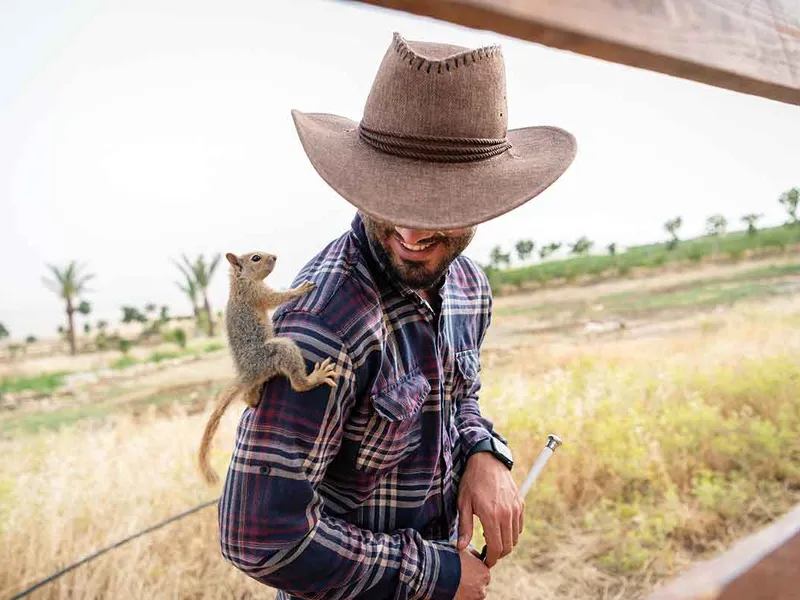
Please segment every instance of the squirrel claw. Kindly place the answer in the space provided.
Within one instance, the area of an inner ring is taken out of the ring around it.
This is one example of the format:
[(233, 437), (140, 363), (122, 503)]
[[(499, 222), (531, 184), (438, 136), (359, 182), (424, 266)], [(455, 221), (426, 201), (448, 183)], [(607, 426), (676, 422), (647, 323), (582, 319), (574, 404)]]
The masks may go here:
[(330, 358), (326, 358), (322, 363), (318, 363), (314, 368), (315, 374), (320, 378), (320, 382), (328, 385), (333, 388), (336, 387), (336, 380), (338, 376), (336, 373), (335, 367)]

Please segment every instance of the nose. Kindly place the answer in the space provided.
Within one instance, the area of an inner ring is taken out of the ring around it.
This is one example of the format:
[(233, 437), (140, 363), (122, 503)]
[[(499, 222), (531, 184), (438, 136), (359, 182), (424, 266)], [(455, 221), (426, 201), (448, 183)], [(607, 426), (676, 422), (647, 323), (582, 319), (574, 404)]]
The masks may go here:
[(403, 241), (409, 244), (415, 244), (422, 240), (432, 237), (436, 232), (429, 230), (423, 230), (411, 229), (399, 227), (395, 227), (395, 231), (402, 237)]

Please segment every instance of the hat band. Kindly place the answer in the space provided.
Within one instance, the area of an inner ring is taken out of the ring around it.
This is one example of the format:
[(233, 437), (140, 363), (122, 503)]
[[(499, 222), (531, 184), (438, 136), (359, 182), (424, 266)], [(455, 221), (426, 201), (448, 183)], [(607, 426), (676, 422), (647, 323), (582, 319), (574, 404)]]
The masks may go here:
[(507, 139), (443, 137), (437, 136), (421, 136), (406, 134), (400, 134), (378, 130), (367, 127), (361, 123), (358, 129), (360, 138), (365, 142), (377, 150), (394, 155), (407, 158), (413, 158), (436, 162), (469, 162), (483, 160), (501, 154), (512, 146)]

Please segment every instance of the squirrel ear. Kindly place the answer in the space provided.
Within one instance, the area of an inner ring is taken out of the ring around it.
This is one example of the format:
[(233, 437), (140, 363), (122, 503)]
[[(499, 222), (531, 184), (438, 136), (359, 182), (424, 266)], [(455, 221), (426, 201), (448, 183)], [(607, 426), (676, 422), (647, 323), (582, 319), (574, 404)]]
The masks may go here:
[(242, 269), (242, 265), (237, 256), (229, 252), (225, 254), (225, 256), (229, 263), (234, 267), (238, 269)]

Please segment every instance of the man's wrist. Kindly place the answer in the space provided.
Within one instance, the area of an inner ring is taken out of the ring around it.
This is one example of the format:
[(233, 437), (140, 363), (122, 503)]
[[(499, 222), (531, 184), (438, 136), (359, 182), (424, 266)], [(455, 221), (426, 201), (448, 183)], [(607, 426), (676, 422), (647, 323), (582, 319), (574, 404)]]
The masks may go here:
[(510, 470), (513, 468), (513, 456), (509, 448), (502, 442), (493, 437), (479, 441), (473, 446), (468, 455), (468, 459), (477, 453), (485, 452), (490, 454)]

